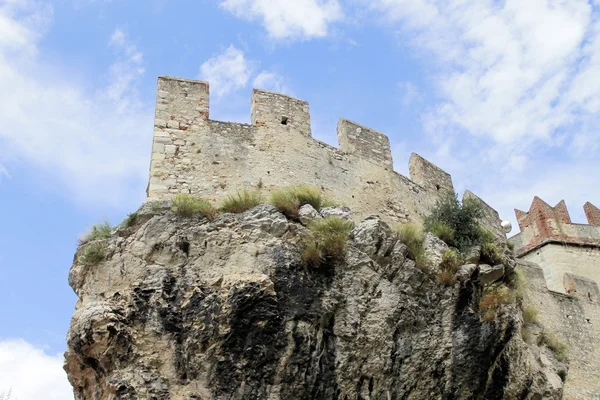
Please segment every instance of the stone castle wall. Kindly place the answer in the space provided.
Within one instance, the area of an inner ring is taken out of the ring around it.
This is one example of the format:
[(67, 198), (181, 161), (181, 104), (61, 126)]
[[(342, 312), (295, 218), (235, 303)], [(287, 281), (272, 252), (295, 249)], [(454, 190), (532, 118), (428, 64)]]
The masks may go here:
[(525, 273), (528, 285), (526, 304), (533, 305), (539, 310), (538, 318), (545, 329), (556, 332), (557, 336), (568, 345), (568, 355), (570, 364), (565, 386), (564, 400), (584, 400), (600, 398), (600, 369), (597, 364), (600, 357), (600, 309), (598, 285), (594, 282), (579, 276), (567, 274), (568, 278), (573, 282), (573, 292), (568, 295), (550, 290), (546, 284), (549, 280), (545, 270), (536, 264), (520, 260), (519, 264)]
[(569, 293), (572, 282), (566, 274), (577, 275), (600, 284), (600, 217), (600, 211), (589, 202), (584, 207), (589, 224), (573, 224), (564, 201), (559, 202), (556, 206), (552, 207), (536, 196), (528, 212), (515, 210), (521, 232), (508, 240), (514, 244), (516, 254), (519, 258), (539, 264), (544, 270), (548, 286), (552, 290), (564, 293)]
[(374, 213), (391, 222), (421, 221), (441, 193), (453, 189), (450, 175), (416, 154), (411, 155), (409, 166), (410, 179), (394, 171), (389, 139), (377, 131), (345, 119), (340, 119), (337, 130), (339, 149), (312, 138), (311, 133), (309, 106), (307, 102), (279, 94), (260, 90), (253, 90), (251, 102), (251, 124), (213, 121), (209, 119), (209, 85), (205, 82), (168, 77), (159, 77), (155, 125), (149, 183), (147, 193), (149, 199), (166, 199), (177, 193), (191, 193), (200, 195), (216, 203), (225, 196), (244, 188), (261, 188), (266, 193), (272, 189), (299, 184), (307, 184), (321, 188), (330, 199), (350, 207), (358, 220)]

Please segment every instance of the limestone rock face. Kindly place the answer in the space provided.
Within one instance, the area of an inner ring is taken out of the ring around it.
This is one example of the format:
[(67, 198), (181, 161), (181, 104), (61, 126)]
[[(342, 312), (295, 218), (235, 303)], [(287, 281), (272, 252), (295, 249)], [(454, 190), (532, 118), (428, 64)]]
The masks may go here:
[(359, 223), (349, 237), (345, 261), (326, 263), (317, 269), (308, 268), (302, 261), (297, 243), (305, 226), (289, 221), (271, 205), (259, 206), (242, 214), (222, 214), (211, 222), (202, 217), (177, 217), (167, 207), (141, 207), (133, 227), (120, 227), (108, 241), (106, 259), (97, 265), (81, 265), (79, 255), (89, 243), (79, 248), (68, 280), (79, 297), (69, 330), (65, 367), (77, 400), (140, 399), (341, 399), (424, 399), (561, 399), (562, 384), (551, 359), (541, 356), (538, 348), (529, 346), (520, 338), (521, 315), (516, 306), (503, 306), (493, 321), (481, 322), (477, 309), (482, 287), (467, 274), (454, 287), (440, 286), (435, 277), (422, 272), (408, 257), (408, 249), (377, 216)]

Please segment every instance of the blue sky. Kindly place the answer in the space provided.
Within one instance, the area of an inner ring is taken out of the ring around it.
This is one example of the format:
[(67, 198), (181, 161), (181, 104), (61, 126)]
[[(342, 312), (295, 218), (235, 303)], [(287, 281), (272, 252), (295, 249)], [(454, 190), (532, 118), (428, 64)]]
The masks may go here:
[[(582, 207), (586, 200), (600, 206), (600, 17), (598, 0), (462, 0), (220, 0), (135, 2), (131, 0), (0, 0), (0, 191), (0, 394), (12, 385), (18, 399), (71, 399), (61, 368), (66, 332), (76, 299), (66, 280), (78, 237), (91, 225), (106, 218), (115, 225), (143, 202), (149, 164), (156, 79), (161, 74), (211, 81), (211, 118), (249, 122), (251, 88), (256, 87), (283, 92), (310, 102), (314, 136), (336, 146), (335, 125), (342, 116), (386, 133), (391, 139), (396, 170), (406, 174), (409, 154), (414, 150), (451, 173), (457, 190), (471, 189), (500, 211), (502, 218), (514, 220), (512, 208), (527, 210), (535, 194), (553, 204), (565, 198), (575, 222), (584, 222)], [(39, 381), (31, 385), (31, 371), (38, 371)]]

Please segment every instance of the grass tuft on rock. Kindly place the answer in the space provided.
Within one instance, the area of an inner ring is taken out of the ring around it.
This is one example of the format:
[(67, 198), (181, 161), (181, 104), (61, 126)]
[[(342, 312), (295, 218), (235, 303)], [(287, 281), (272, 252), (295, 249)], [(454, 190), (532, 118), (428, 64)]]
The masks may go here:
[(222, 212), (231, 213), (242, 213), (262, 203), (262, 197), (259, 191), (250, 191), (245, 189), (238, 192), (234, 195), (228, 195), (221, 205), (220, 209)]
[(479, 303), (479, 312), (482, 320), (487, 322), (494, 319), (498, 310), (501, 306), (515, 303), (516, 299), (514, 292), (510, 288), (503, 284), (499, 284), (494, 286), (489, 287), (484, 290), (482, 297)]
[(554, 353), (558, 361), (563, 361), (567, 360), (568, 356), (568, 348), (566, 344), (562, 342), (554, 332), (550, 332), (544, 331), (538, 338), (538, 345), (544, 345), (554, 352)]
[(424, 233), (422, 228), (418, 225), (411, 223), (403, 224), (398, 228), (397, 235), (399, 241), (407, 246), (409, 251), (409, 258), (415, 262), (415, 266), (424, 272), (429, 272), (429, 263), (425, 253), (424, 242)]
[(97, 240), (86, 245), (83, 250), (79, 258), (79, 262), (83, 265), (87, 266), (92, 265), (96, 265), (104, 260), (106, 256), (107, 246), (106, 240)]
[(85, 234), (82, 238), (79, 239), (79, 245), (89, 242), (102, 239), (107, 239), (111, 236), (112, 228), (108, 221), (104, 221), (104, 222), (93, 225), (89, 233)]
[(302, 185), (279, 189), (272, 192), (270, 198), (270, 203), (276, 207), (281, 212), (289, 218), (296, 219), (298, 216), (299, 209), (304, 205), (309, 204), (317, 211), (323, 207), (328, 206), (333, 203), (326, 199), (323, 195), (320, 189), (309, 186)]
[(134, 225), (136, 221), (138, 216), (137, 212), (132, 212), (134, 213), (129, 213), (124, 222), (125, 227), (128, 228)]
[(300, 245), (303, 259), (310, 267), (318, 268), (324, 261), (336, 261), (343, 260), (345, 253), (348, 235), (354, 225), (353, 223), (344, 219), (339, 217), (332, 216), (326, 218), (315, 220), (308, 225), (309, 233)]
[(178, 194), (173, 197), (172, 211), (180, 216), (188, 217), (193, 215), (200, 214), (211, 220), (215, 218), (218, 212), (210, 202), (200, 197), (190, 194)]
[(449, 246), (455, 246), (455, 233), (454, 229), (449, 226), (445, 223), (440, 221), (435, 221), (430, 224), (429, 229), (430, 232), (441, 240), (445, 242)]
[(463, 264), (464, 260), (463, 256), (455, 249), (449, 248), (444, 251), (440, 265), (440, 269), (438, 273), (438, 281), (442, 284), (448, 286), (454, 285), (456, 282), (455, 275), (459, 267)]
[(525, 324), (533, 324), (538, 323), (538, 310), (535, 306), (531, 305), (527, 305), (523, 307), (523, 320)]

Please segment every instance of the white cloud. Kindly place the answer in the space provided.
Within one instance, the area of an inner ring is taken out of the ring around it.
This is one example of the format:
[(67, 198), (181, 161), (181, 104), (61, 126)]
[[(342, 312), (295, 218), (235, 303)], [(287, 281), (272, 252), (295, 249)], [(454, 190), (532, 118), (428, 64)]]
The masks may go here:
[(420, 92), (418, 87), (412, 82), (408, 81), (398, 82), (398, 87), (401, 93), (401, 101), (404, 106), (408, 106), (418, 101), (422, 101), (422, 96)]
[(47, 354), (42, 350), (22, 340), (0, 340), (0, 394), (7, 394), (11, 390), (11, 399), (20, 400), (66, 400), (74, 398), (73, 392), (63, 368), (63, 356), (59, 354), (54, 356)]
[(254, 78), (253, 86), (256, 88), (261, 89), (292, 95), (290, 89), (286, 86), (285, 82), (285, 78), (281, 75), (275, 72), (263, 71)]
[(108, 69), (105, 87), (90, 91), (91, 82), (79, 81), (68, 67), (48, 61), (39, 47), (39, 42), (52, 19), (52, 9), (32, 0), (11, 0), (0, 7), (0, 86), (6, 95), (0, 97), (0, 118), (3, 122), (0, 128), (0, 169), (6, 173), (14, 167), (24, 164), (37, 167), (43, 177), (43, 184), (50, 185), (82, 203), (123, 205), (122, 202), (142, 197), (147, 173), (152, 131), (152, 110), (141, 103), (136, 94), (136, 86), (144, 71), (142, 55), (121, 30), (116, 30), (108, 44), (114, 49), (117, 59)]
[(323, 37), (327, 35), (331, 24), (342, 19), (342, 10), (337, 0), (280, 0), (276, 1), (268, 0), (223, 0), (220, 5), (225, 9), (240, 18), (252, 21), (258, 19), (273, 39), (308, 39), (316, 37)]
[(600, 160), (597, 156), (600, 120), (600, 17), (587, 0), (508, 0), (501, 2), (490, 0), (467, 0), (458, 2), (447, 0), (377, 0), (367, 2), (396, 30), (400, 28), (402, 42), (409, 41), (435, 71), (434, 85), (441, 100), (424, 115), (425, 128), (437, 149), (429, 156), (464, 180), (465, 185), (485, 193), (490, 203), (504, 204), (502, 199), (510, 198), (514, 206), (529, 203), (534, 195), (551, 198), (559, 191), (575, 207), (580, 208), (581, 193), (600, 198), (600, 188), (590, 184), (600, 167)]
[(239, 50), (231, 44), (224, 52), (215, 57), (208, 60), (201, 65), (200, 70), (200, 78), (208, 81), (210, 84), (211, 93), (215, 96), (217, 100), (228, 94), (245, 87), (250, 79), (252, 72), (252, 65), (247, 60), (243, 51)]

